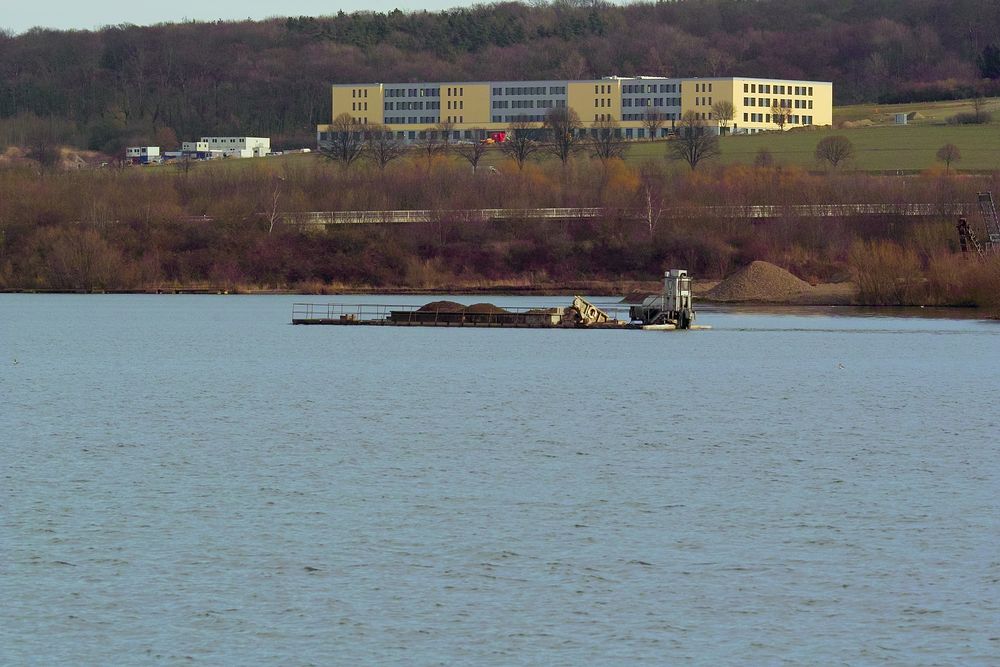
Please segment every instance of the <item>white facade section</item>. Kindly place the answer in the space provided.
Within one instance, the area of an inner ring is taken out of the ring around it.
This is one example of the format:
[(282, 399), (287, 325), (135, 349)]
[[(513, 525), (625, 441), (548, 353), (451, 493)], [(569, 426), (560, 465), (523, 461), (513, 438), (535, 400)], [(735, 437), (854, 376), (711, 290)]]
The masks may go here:
[[(257, 137), (201, 137), (198, 143), (207, 145), (206, 150), (217, 150), (234, 157), (261, 157), (270, 154), (270, 139)], [(249, 150), (249, 155), (243, 152)]]
[(160, 157), (160, 148), (157, 146), (142, 146), (138, 147), (126, 147), (126, 157), (132, 158), (149, 157)]

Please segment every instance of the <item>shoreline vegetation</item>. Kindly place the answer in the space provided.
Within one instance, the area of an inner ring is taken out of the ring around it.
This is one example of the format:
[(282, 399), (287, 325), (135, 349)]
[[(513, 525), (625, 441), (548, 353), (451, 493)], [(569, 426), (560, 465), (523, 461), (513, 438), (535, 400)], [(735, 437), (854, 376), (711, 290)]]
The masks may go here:
[[(812, 173), (794, 165), (704, 165), (680, 171), (663, 158), (635, 163), (579, 155), (567, 161), (503, 162), (498, 170), (473, 170), (453, 154), (411, 155), (382, 169), (365, 162), (348, 167), (314, 155), (308, 160), (205, 164), (176, 168), (64, 171), (9, 168), (0, 170), (0, 291), (119, 292), (191, 291), (313, 293), (602, 293), (657, 292), (664, 269), (685, 268), (706, 287), (761, 262), (772, 268), (745, 282), (743, 292), (704, 293), (702, 299), (772, 303), (943, 306), (978, 306), (991, 313), (1000, 309), (1000, 256), (980, 260), (962, 256), (952, 216), (913, 218), (880, 214), (814, 218), (791, 212), (768, 220), (669, 216), (677, 208), (702, 209), (720, 204), (789, 206), (806, 204), (917, 203), (945, 208), (960, 202), (975, 202), (978, 191), (1000, 191), (998, 174), (968, 175), (933, 168), (911, 178), (830, 170)], [(285, 223), (283, 214), (313, 211), (404, 210), (436, 210), (441, 216), (428, 223), (314, 226)], [(449, 216), (449, 211), (477, 208), (531, 209), (548, 207), (601, 208), (607, 215), (580, 220), (511, 219), (476, 222)], [(782, 289), (760, 291), (761, 275)]]

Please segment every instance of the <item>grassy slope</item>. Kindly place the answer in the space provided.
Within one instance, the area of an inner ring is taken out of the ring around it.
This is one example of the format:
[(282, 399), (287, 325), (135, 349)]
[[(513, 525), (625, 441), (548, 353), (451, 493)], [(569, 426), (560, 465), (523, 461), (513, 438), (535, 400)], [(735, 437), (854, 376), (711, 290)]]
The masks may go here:
[[(726, 137), (721, 140), (722, 155), (720, 160), (725, 163), (752, 163), (757, 152), (763, 148), (770, 150), (777, 162), (812, 167), (818, 167), (814, 154), (817, 142), (826, 135), (838, 134), (848, 137), (854, 145), (857, 157), (849, 168), (865, 170), (920, 170), (939, 164), (935, 158), (936, 151), (946, 143), (952, 143), (959, 147), (963, 159), (956, 166), (963, 169), (1000, 169), (1000, 126), (924, 126), (875, 127), (844, 130), (822, 130)], [(631, 159), (660, 158), (664, 152), (664, 146), (660, 143), (636, 145), (629, 154)]]
[[(855, 146), (857, 156), (850, 168), (864, 170), (921, 170), (940, 164), (935, 157), (937, 150), (946, 143), (956, 144), (963, 158), (955, 166), (960, 169), (1000, 169), (1000, 99), (988, 99), (984, 109), (994, 115), (995, 123), (981, 126), (953, 126), (945, 124), (947, 118), (957, 113), (970, 113), (974, 110), (970, 100), (892, 105), (859, 105), (834, 109), (835, 124), (847, 121), (869, 120), (874, 124), (869, 127), (836, 129), (796, 130), (747, 136), (726, 137), (721, 140), (722, 155), (720, 161), (724, 163), (751, 163), (759, 149), (768, 148), (778, 162), (813, 168), (818, 166), (814, 157), (815, 145), (825, 136), (836, 134), (847, 136)], [(629, 159), (638, 160), (663, 157), (664, 147), (658, 143), (633, 145)], [(905, 126), (894, 125), (894, 113), (917, 113), (918, 117)]]

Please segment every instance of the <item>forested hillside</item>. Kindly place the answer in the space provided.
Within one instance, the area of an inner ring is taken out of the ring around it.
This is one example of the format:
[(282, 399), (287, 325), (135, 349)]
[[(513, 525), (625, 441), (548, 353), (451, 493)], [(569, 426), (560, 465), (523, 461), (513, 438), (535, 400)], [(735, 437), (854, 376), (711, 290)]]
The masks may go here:
[(0, 144), (54, 142), (113, 152), (126, 142), (147, 141), (169, 146), (175, 140), (216, 133), (272, 136), (276, 146), (310, 143), (315, 124), (329, 119), (329, 83), (359, 81), (465, 80), (533, 78), (582, 78), (614, 74), (701, 76), (741, 74), (834, 81), (837, 104), (966, 94), (983, 79), (1000, 79), (1000, 4), (994, 0), (680, 0), (619, 6), (600, 3), (501, 3), (435, 13), (361, 13), (250, 22), (168, 24), (149, 27), (115, 26), (97, 32), (36, 30), (16, 36), (0, 32)]

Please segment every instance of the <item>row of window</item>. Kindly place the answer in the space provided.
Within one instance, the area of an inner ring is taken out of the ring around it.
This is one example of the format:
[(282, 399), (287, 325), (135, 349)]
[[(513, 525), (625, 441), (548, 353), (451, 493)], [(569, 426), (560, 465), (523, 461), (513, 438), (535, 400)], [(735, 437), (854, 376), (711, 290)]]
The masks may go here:
[(712, 97), (695, 97), (695, 106), (712, 106)]
[[(813, 96), (813, 86), (793, 86), (787, 85), (744, 83), (744, 93), (750, 93)], [(492, 88), (493, 96), (530, 95), (566, 95), (566, 86), (514, 86)], [(623, 84), (623, 92), (627, 94), (660, 93), (682, 93), (682, 84)], [(385, 97), (441, 97), (440, 87), (428, 88), (385, 88)], [(594, 86), (596, 95), (612, 93), (612, 85), (599, 84)], [(695, 92), (712, 92), (713, 83), (695, 83)], [(464, 87), (447, 87), (447, 96), (464, 96)], [(368, 98), (368, 89), (352, 89), (352, 98)]]
[(508, 87), (504, 88), (498, 87), (493, 87), (492, 92), (493, 96), (531, 95), (566, 95), (566, 86), (521, 86), (519, 87)]
[(464, 109), (464, 101), (460, 100), (461, 101), (447, 101), (447, 109)]
[(681, 104), (681, 98), (667, 97), (669, 98), (623, 98), (622, 103), (622, 107), (646, 107), (653, 106), (657, 107), (668, 106), (675, 106), (679, 107)]
[(438, 123), (438, 116), (407, 116), (405, 117), (385, 117), (385, 123), (390, 124), (410, 124), (433, 123)]
[(401, 89), (385, 89), (385, 97), (440, 97), (440, 88), (413, 88)]
[(770, 108), (775, 104), (784, 108), (790, 108), (813, 109), (813, 100), (785, 99), (758, 98), (746, 97), (743, 100), (744, 106), (752, 107), (756, 106)]
[(368, 111), (368, 102), (352, 102), (352, 111)]
[(612, 107), (612, 98), (600, 98), (594, 100), (594, 108), (603, 107)]
[[(772, 123), (772, 114), (752, 113), (743, 113), (743, 122)], [(813, 116), (809, 115), (798, 115), (785, 115), (785, 122), (790, 124), (813, 125)], [(774, 122), (778, 122), (779, 116), (775, 115)]]
[(492, 123), (525, 122), (542, 122), (546, 119), (544, 115), (534, 114), (522, 114), (518, 115), (506, 115), (502, 116), (496, 115), (492, 116)]
[(495, 109), (505, 109), (514, 108), (518, 109), (533, 108), (566, 108), (566, 100), (546, 100), (494, 100), (492, 106)]
[(623, 85), (623, 93), (626, 94), (663, 93), (681, 93), (681, 84), (675, 83), (673, 84), (627, 84)]
[(673, 112), (665, 113), (645, 112), (647, 113), (623, 113), (622, 118), (623, 121), (641, 121), (653, 117), (658, 117), (662, 120), (678, 120), (681, 115)]
[[(492, 116), (492, 123), (504, 123), (516, 121), (541, 122), (545, 120), (545, 115), (529, 114), (518, 115)], [(385, 122), (389, 124), (404, 124), (437, 123), (439, 118), (433, 116), (421, 117), (386, 117)], [(772, 123), (772, 114), (756, 113), (743, 113), (743, 122), (766, 123)], [(814, 116), (809, 115), (788, 114), (785, 123), (797, 125), (812, 125)], [(641, 121), (647, 118), (649, 114), (622, 114), (622, 121)], [(696, 112), (696, 118), (700, 120), (712, 120), (714, 115), (710, 112)], [(662, 120), (680, 120), (680, 114), (671, 113), (660, 114)], [(594, 122), (614, 119), (611, 114), (594, 114)], [(464, 124), (464, 116), (447, 116), (447, 122)], [(368, 124), (368, 117), (357, 117), (353, 120), (358, 123)], [(773, 120), (777, 123), (777, 115)]]
[(779, 95), (790, 94), (805, 96), (813, 96), (813, 86), (795, 86), (772, 84), (764, 84), (744, 83), (744, 93), (781, 94)]
[(388, 111), (413, 110), (433, 110), (440, 109), (440, 101), (410, 101), (406, 102), (385, 102), (384, 109)]

